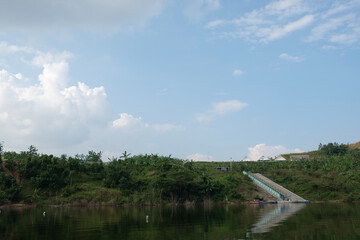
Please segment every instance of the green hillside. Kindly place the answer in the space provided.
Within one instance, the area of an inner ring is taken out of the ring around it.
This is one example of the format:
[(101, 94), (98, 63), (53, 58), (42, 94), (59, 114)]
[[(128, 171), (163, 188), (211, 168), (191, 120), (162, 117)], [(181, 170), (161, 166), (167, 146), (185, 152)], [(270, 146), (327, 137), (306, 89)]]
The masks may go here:
[(32, 145), (28, 151), (19, 153), (11, 152), (4, 152), (0, 173), (0, 204), (22, 202), (30, 204), (76, 204), (80, 205), (93, 204), (173, 204), (189, 202), (218, 201), (244, 201), (249, 198), (255, 198), (258, 194), (256, 188), (249, 179), (238, 172), (234, 171), (225, 174), (218, 172), (209, 164), (199, 164), (170, 157), (172, 156), (144, 155), (131, 156), (125, 152), (121, 157), (112, 159), (109, 163), (104, 164), (101, 160), (101, 153), (90, 151), (88, 155), (78, 155), (74, 157), (68, 157), (64, 155), (58, 158), (52, 155), (38, 154), (36, 149)]
[[(20, 153), (1, 151), (0, 184), (0, 205), (15, 203), (61, 205), (71, 204), (75, 205), (104, 204), (118, 205), (125, 204), (169, 204), (211, 202), (233, 202), (246, 201), (256, 197), (265, 197), (252, 183), (249, 178), (242, 174), (242, 170), (260, 173), (310, 201), (360, 201), (360, 151), (357, 147), (359, 143), (350, 145), (330, 143), (324, 145), (320, 145), (317, 151), (302, 154), (310, 155), (310, 160), (289, 161), (249, 162), (195, 162), (173, 158), (171, 156), (143, 155), (132, 156), (126, 152), (120, 157), (112, 159), (106, 164), (101, 161), (101, 152), (89, 151), (88, 155), (78, 155), (71, 157), (64, 155), (60, 157), (44, 154), (39, 154), (36, 148), (32, 146), (26, 151)], [(229, 171), (218, 171), (216, 167), (229, 167)], [(283, 155), (288, 159), (291, 155)]]
[[(296, 153), (282, 154), (282, 156), (288, 160), (290, 160), (290, 156), (295, 155), (309, 155), (310, 159), (312, 160), (321, 158), (325, 156), (334, 155), (340, 155), (338, 154), (333, 152), (326, 154), (327, 149), (335, 149), (335, 151), (340, 149), (344, 149), (345, 148), (350, 150), (348, 151), (359, 149), (360, 151), (360, 142), (356, 142), (358, 143), (350, 144), (345, 144), (331, 143), (323, 145), (321, 143), (318, 148), (318, 150), (316, 150), (308, 152), (300, 153)], [(325, 150), (324, 148), (325, 146)]]

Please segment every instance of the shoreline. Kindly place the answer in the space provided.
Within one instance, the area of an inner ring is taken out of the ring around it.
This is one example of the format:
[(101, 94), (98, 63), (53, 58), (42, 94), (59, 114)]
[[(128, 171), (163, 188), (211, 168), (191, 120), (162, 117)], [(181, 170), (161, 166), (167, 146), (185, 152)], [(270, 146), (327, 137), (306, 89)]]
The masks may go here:
[[(214, 201), (209, 202), (205, 201), (206, 202), (192, 202), (178, 203), (156, 204), (145, 204), (147, 203), (139, 204), (132, 204), (124, 203), (126, 204), (104, 203), (89, 203), (79, 202), (63, 204), (58, 205), (48, 204), (31, 204), (19, 203), (0, 205), (0, 209), (25, 209), (41, 207), (62, 208), (67, 208), (76, 207), (85, 208), (108, 207), (160, 207), (165, 206), (169, 207), (188, 206), (202, 205), (206, 206), (219, 205), (244, 205), (249, 204), (249, 201), (225, 202), (212, 202)], [(347, 203), (360, 203), (360, 201), (347, 202), (340, 200), (330, 200), (328, 201), (310, 201), (311, 204), (319, 204), (330, 203), (334, 204)]]

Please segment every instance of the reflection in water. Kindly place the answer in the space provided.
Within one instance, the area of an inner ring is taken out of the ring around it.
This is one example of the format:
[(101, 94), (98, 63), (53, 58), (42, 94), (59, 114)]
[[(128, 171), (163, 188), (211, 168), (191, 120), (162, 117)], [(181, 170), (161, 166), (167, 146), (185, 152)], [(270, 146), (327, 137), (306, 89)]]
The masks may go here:
[(131, 240), (144, 239), (150, 240), (175, 239), (202, 239), (206, 240), (229, 239), (243, 239), (247, 237), (251, 239), (318, 239), (360, 239), (360, 204), (312, 204), (308, 205), (298, 204), (252, 206), (248, 205), (215, 205), (209, 206), (198, 205), (171, 207), (114, 207), (92, 208), (52, 208), (42, 209), (38, 208), (17, 210), (13, 209), (2, 209), (0, 216), (0, 240), (20, 240), (24, 239), (49, 240), (64, 240), (68, 239), (81, 240), (102, 240), (127, 239)]
[(305, 207), (305, 204), (283, 203), (279, 203), (275, 205), (259, 205), (262, 211), (260, 220), (254, 224), (254, 226), (251, 231), (253, 233), (263, 233), (270, 232), (271, 228), (277, 226), (281, 223), (300, 210)]

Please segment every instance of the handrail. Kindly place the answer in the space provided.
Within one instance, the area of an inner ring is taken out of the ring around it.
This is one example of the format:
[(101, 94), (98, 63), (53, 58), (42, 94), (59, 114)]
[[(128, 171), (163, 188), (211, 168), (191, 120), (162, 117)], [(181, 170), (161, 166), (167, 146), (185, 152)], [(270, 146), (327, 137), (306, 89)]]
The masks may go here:
[(279, 190), (280, 189), (275, 186), (269, 183), (265, 182), (265, 180), (264, 180), (253, 175), (251, 175), (261, 181), (270, 187), (274, 189), (280, 193), (284, 195), (286, 198), (285, 194), (283, 194), (283, 192)]
[(269, 192), (273, 195), (277, 197), (282, 199), (287, 198), (289, 198), (289, 196), (287, 196), (282, 193), (273, 187), (266, 183), (262, 180), (258, 178), (252, 174), (244, 170), (243, 169), (243, 174), (246, 175), (248, 175), (255, 183), (259, 185), (263, 188)]

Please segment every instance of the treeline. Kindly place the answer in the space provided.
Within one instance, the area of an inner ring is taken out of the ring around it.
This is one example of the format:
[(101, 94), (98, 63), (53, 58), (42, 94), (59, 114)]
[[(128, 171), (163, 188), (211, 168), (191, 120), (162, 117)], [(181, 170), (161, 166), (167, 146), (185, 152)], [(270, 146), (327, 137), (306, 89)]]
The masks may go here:
[[(259, 192), (247, 177), (242, 174), (242, 170), (261, 173), (308, 200), (329, 200), (356, 201), (360, 200), (360, 150), (351, 148), (344, 144), (330, 143), (324, 145), (320, 144), (318, 151), (310, 152), (311, 160), (290, 161), (252, 162), (195, 162), (174, 158), (170, 156), (148, 155), (137, 155), (133, 156), (125, 151), (120, 157), (112, 158), (108, 163), (102, 163), (102, 152), (89, 151), (86, 155), (67, 156), (63, 154), (59, 157), (46, 154), (39, 154), (35, 146), (30, 146), (28, 150), (19, 153), (4, 151), (0, 143), (0, 204), (23, 202), (29, 204), (107, 203), (112, 204), (158, 204), (192, 202), (201, 202), (205, 200), (222, 201), (244, 201), (258, 196)], [(220, 166), (230, 167), (230, 172), (222, 172), (215, 169)]]
[[(234, 174), (218, 177), (211, 176), (203, 166), (198, 166), (194, 162), (177, 159), (170, 156), (146, 155), (131, 156), (126, 152), (118, 158), (114, 158), (109, 162), (105, 164), (101, 161), (101, 152), (89, 151), (87, 155), (78, 155), (71, 157), (64, 155), (57, 157), (52, 155), (40, 154), (34, 146), (30, 146), (28, 150), (20, 153), (12, 152), (2, 152), (2, 171), (0, 171), (0, 204), (23, 201), (27, 203), (42, 203), (48, 200), (58, 204), (76, 201), (99, 202), (111, 202), (115, 204), (132, 203), (146, 203), (151, 204), (170, 203), (178, 203), (188, 201), (196, 202), (210, 199), (215, 201), (234, 200), (244, 200), (242, 193), (248, 190), (240, 188), (240, 183), (244, 182), (244, 177), (238, 174)], [(245, 179), (245, 187), (249, 187), (250, 183)]]

